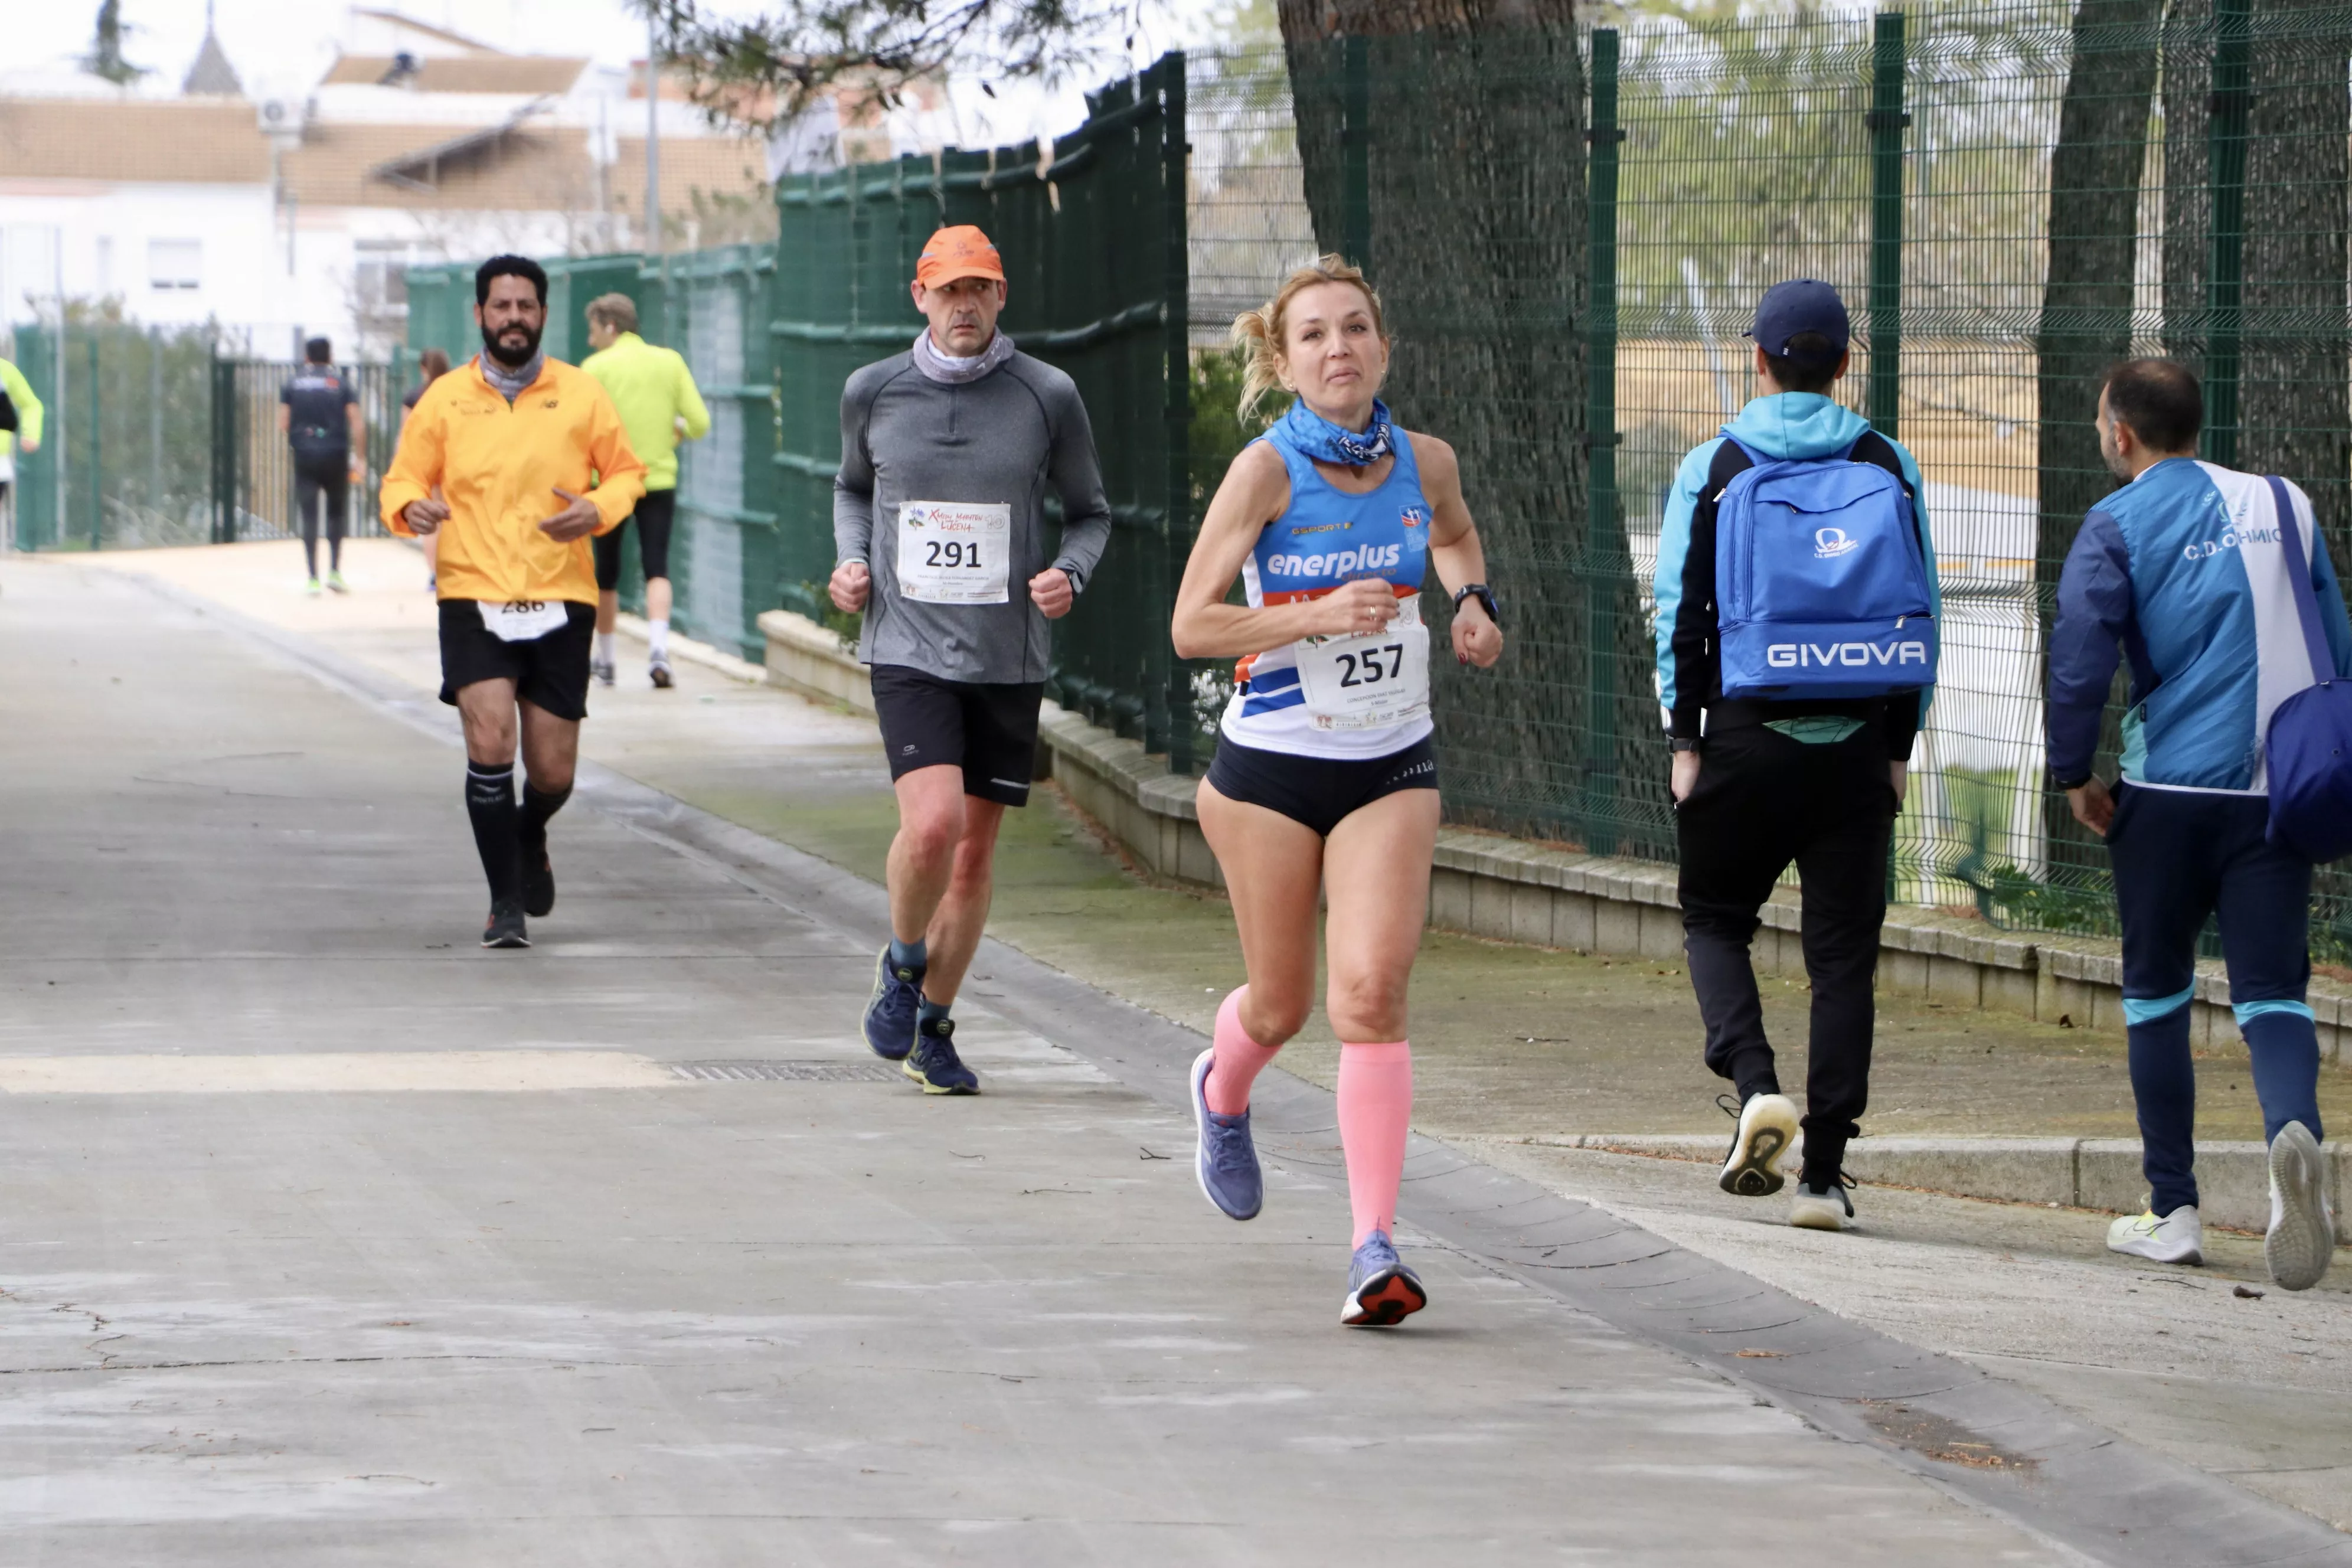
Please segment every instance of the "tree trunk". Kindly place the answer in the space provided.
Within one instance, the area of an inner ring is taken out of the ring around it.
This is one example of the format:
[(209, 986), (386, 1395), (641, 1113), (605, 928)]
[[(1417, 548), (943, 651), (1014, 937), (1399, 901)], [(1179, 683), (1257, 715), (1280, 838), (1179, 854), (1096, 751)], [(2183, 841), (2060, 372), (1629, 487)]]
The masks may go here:
[[(1450, 806), (1455, 817), (1568, 837), (1580, 811), (1620, 819), (1643, 799), (1654, 838), (1666, 820), (1647, 644), (1620, 525), (1593, 530), (1587, 504), (1585, 301), (1588, 279), (1584, 87), (1569, 0), (1279, 0), (1308, 205), (1320, 248), (1344, 252), (1351, 232), (1370, 237), (1363, 263), (1382, 297), (1397, 347), (1385, 395), (1402, 423), (1447, 439), (1459, 452), (1465, 492), (1508, 616), (1509, 649), (1496, 673), (1467, 672), (1438, 658), (1435, 700)], [(1365, 211), (1350, 214), (1347, 185), (1349, 38), (1362, 39), (1357, 100), (1366, 109)], [(1433, 580), (1424, 607), (1442, 651), (1452, 606)], [(1586, 584), (1594, 572), (1614, 576), (1597, 623)]]
[(2345, 564), (2352, 517), (2347, 515), (2347, 417), (2346, 318), (2347, 237), (2347, 39), (2334, 10), (2309, 0), (2256, 0), (2246, 160), (2244, 333), (2242, 353), (2241, 426), (2236, 468), (2289, 477), (2309, 492), (2335, 562)]
[[(2136, 249), (2151, 100), (2157, 80), (2162, 0), (2082, 0), (2074, 16), (2071, 65), (2051, 172), (2049, 264), (2039, 334), (2039, 518), (2036, 586), (2046, 647), (2060, 568), (2085, 512), (2116, 484), (2101, 458), (2094, 422), (2104, 369), (2130, 352)], [(2074, 823), (2063, 795), (2051, 791), (2044, 799), (2045, 835), (2052, 872), (2105, 864), (2095, 839)]]
[(2170, 0), (2163, 33), (2164, 183), (2162, 249), (2164, 353), (2202, 376), (2204, 367), (2206, 295), (2210, 264), (2210, 224), (2209, 133), (2213, 47), (2211, 0)]

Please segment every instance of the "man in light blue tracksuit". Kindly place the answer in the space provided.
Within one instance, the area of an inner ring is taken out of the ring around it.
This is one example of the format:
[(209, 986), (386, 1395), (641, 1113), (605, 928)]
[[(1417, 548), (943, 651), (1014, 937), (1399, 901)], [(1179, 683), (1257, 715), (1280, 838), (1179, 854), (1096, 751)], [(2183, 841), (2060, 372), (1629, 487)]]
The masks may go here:
[(1817, 279), (1777, 283), (1761, 300), (1753, 331), (1759, 392), (1721, 436), (1699, 445), (1684, 460), (1666, 502), (1655, 576), (1657, 678), (1669, 733), (1686, 954), (1706, 1030), (1706, 1064), (1735, 1085), (1738, 1126), (1718, 1180), (1726, 1192), (1767, 1196), (1784, 1184), (1778, 1163), (1797, 1139), (1795, 1103), (1781, 1094), (1749, 953), (1761, 906), (1791, 862), (1802, 877), (1802, 947), (1812, 992), (1802, 1167), (1790, 1212), (1794, 1226), (1837, 1230), (1853, 1216), (1841, 1163), (1865, 1108), (1874, 1030), (1874, 983), (1884, 919), (1891, 835), (1933, 677), (1932, 663), (1918, 669), (1923, 685), (1866, 698), (1725, 699), (1717, 576), (1717, 510), (1728, 485), (1753, 465), (1844, 458), (1893, 473), (1906, 495), (1933, 616), (1939, 617), (1933, 551), (1913, 456), (1827, 395), (1848, 367), (1849, 321), (1835, 289)]
[[(2272, 711), (2313, 680), (2275, 501), (2266, 479), (2196, 460), (2202, 395), (2191, 373), (2168, 361), (2130, 360), (2109, 373), (2097, 412), (2103, 456), (2124, 485), (2088, 513), (2064, 563), (2049, 654), (2048, 772), (2081, 822), (2107, 839), (2121, 922), (2128, 1056), (2150, 1191), (2148, 1212), (2111, 1226), (2111, 1249), (2168, 1263), (2202, 1260), (2199, 1191), (2192, 1171), (2195, 1084), (2190, 1034), (2197, 938), (2208, 916), (2218, 913), (2235, 1019), (2247, 1045), (2271, 1152), (2272, 1215), (2265, 1255), (2277, 1283), (2298, 1290), (2317, 1281), (2332, 1257), (2333, 1226), (2320, 1161), (2316, 1032), (2306, 994), (2310, 863), (2268, 841), (2264, 738)], [(2336, 675), (2352, 674), (2352, 627), (2307, 497), (2286, 486)], [(2112, 796), (2092, 767), (2119, 646), (2131, 668), (2121, 780)]]

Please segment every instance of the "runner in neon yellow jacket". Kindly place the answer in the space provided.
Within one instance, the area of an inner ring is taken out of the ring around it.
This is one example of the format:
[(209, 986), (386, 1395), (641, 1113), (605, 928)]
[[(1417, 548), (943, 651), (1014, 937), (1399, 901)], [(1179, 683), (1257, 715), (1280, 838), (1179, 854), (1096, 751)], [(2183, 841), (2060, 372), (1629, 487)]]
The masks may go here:
[(5, 359), (0, 359), (0, 391), (5, 391), (15, 408), (19, 427), (15, 432), (0, 431), (0, 499), (4, 499), (15, 478), (14, 449), (20, 439), (26, 453), (37, 452), (43, 437), (45, 408), (16, 365)]
[[(667, 642), (671, 591), (667, 561), (678, 468), (676, 448), (679, 439), (699, 439), (710, 428), (710, 416), (684, 358), (673, 350), (648, 344), (638, 334), (635, 305), (627, 296), (614, 293), (599, 297), (587, 307), (589, 340), (594, 351), (582, 366), (603, 384), (620, 414), (633, 447), (646, 465), (646, 491), (635, 510), (635, 531), (646, 579), (646, 617), (648, 624), (650, 677), (656, 689), (671, 686)], [(614, 632), (625, 526), (595, 540), (599, 602), (596, 650), (591, 665), (596, 678), (608, 686), (614, 681)]]

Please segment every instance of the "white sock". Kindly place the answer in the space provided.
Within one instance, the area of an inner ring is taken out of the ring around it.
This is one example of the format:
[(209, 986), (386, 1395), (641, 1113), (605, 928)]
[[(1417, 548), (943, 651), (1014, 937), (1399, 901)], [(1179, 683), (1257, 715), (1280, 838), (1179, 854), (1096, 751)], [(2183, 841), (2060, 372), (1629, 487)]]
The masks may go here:
[(667, 653), (668, 622), (664, 619), (647, 621), (650, 649), (650, 660), (654, 662), (667, 662)]
[(615, 660), (615, 634), (611, 632), (599, 632), (596, 637), (596, 657), (599, 662), (610, 664)]

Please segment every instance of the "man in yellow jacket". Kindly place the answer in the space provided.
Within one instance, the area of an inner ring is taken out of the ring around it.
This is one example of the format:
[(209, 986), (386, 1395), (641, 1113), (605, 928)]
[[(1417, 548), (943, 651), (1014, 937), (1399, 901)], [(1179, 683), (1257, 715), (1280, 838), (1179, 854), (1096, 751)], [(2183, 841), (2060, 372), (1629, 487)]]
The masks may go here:
[[(37, 451), (42, 442), (45, 408), (26, 378), (14, 363), (0, 358), (0, 396), (4, 396), (15, 421), (13, 429), (0, 428), (0, 520), (11, 520), (7, 501), (16, 478), (14, 450), (19, 443), (27, 455)], [(14, 541), (12, 529), (0, 532), (0, 548), (13, 547)]]
[[(672, 687), (667, 639), (672, 599), (668, 561), (678, 468), (676, 451), (679, 439), (699, 439), (710, 429), (711, 418), (684, 358), (673, 350), (647, 344), (638, 333), (637, 307), (626, 295), (613, 292), (597, 298), (585, 308), (591, 353), (581, 367), (602, 384), (618, 409), (633, 447), (646, 465), (646, 492), (634, 513), (646, 584), (646, 616), (649, 631), (651, 683), (659, 689)], [(597, 679), (609, 686), (615, 679), (614, 637), (624, 530), (616, 530), (594, 540), (599, 599), (596, 651), (591, 667)]]
[[(642, 495), (646, 474), (610, 399), (593, 376), (542, 354), (547, 277), (535, 261), (500, 255), (478, 269), (476, 318), (485, 349), (472, 363), (433, 382), (412, 411), (381, 492), (381, 518), (397, 534), (439, 535), (438, 582), (442, 698), (460, 710), (468, 760), (467, 805), (492, 899), (483, 947), (528, 947), (526, 917), (550, 913), (556, 891), (546, 847), (547, 824), (571, 794), (588, 684), (596, 586), (589, 537), (614, 530)], [(528, 776), (518, 808), (513, 776), (519, 733)]]

